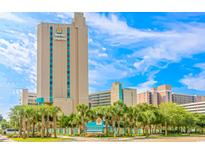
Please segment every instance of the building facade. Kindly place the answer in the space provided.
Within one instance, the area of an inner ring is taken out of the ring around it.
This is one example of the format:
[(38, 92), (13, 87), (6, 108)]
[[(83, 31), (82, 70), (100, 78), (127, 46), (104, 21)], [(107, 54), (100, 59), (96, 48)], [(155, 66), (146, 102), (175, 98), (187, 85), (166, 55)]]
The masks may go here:
[(184, 104), (188, 103), (195, 102), (195, 96), (192, 95), (178, 94), (173, 93), (172, 96), (172, 102), (179, 104)]
[(158, 98), (158, 102), (159, 104), (163, 102), (172, 102), (172, 87), (169, 85), (161, 85), (157, 87)]
[(183, 107), (185, 108), (185, 109), (191, 112), (196, 113), (200, 113), (205, 114), (205, 101), (201, 102), (194, 102), (182, 104), (179, 105)]
[(20, 99), (20, 104), (23, 105), (35, 105), (36, 103), (36, 96), (37, 98), (36, 93), (29, 92), (28, 89), (23, 89), (21, 90)]
[(195, 102), (203, 102), (201, 101), (205, 102), (205, 96), (201, 96), (195, 95), (194, 98)]
[(151, 92), (147, 91), (146, 92), (142, 92), (137, 94), (137, 104), (145, 103), (150, 104), (152, 103), (151, 96), (152, 98)]
[(115, 102), (119, 101), (123, 101), (127, 106), (131, 106), (136, 104), (137, 102), (136, 98), (137, 100), (136, 94), (137, 96), (137, 91), (136, 89), (126, 88), (122, 88), (122, 87), (121, 83), (117, 82), (114, 82), (112, 85), (111, 90), (109, 90), (101, 92), (93, 93), (89, 95), (89, 103), (90, 107), (103, 106), (111, 105)]
[(90, 107), (102, 106), (106, 106), (111, 105), (111, 91), (107, 90), (109, 91), (104, 91), (96, 93), (90, 94), (89, 97)]
[(62, 24), (46, 23), (42, 23), (38, 25), (37, 41), (37, 103), (48, 102), (60, 107), (65, 114), (68, 114), (74, 112), (77, 104), (81, 103), (88, 104), (88, 31), (83, 13), (75, 13), (74, 18), (71, 24)]
[(136, 89), (124, 88), (123, 91), (123, 102), (128, 106), (133, 106), (137, 104), (137, 90)]
[(123, 92), (121, 83), (117, 82), (115, 82), (112, 84), (111, 93), (111, 104), (113, 104), (113, 103), (118, 101), (121, 100), (122, 102), (123, 98)]
[(186, 94), (177, 94), (172, 92), (172, 87), (169, 85), (160, 85), (159, 87), (153, 88), (149, 91), (143, 92), (137, 94), (137, 102), (138, 104), (142, 103), (146, 103), (151, 104), (158, 105), (162, 103), (169, 102), (173, 102), (177, 104), (184, 104), (188, 103), (197, 102), (205, 101), (205, 96), (188, 95)]
[(167, 102), (172, 102), (172, 95), (171, 86), (169, 85), (161, 85), (156, 88), (152, 88), (151, 91), (142, 92), (137, 94), (137, 102), (138, 104), (142, 103), (146, 103), (150, 104), (159, 105), (160, 103)]

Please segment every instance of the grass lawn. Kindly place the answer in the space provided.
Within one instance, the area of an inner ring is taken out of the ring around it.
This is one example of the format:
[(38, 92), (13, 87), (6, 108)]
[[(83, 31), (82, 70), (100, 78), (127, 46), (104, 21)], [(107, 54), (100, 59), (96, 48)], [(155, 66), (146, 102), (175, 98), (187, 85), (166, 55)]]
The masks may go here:
[(10, 138), (13, 140), (19, 142), (61, 142), (72, 141), (72, 139), (66, 138), (25, 138), (27, 139), (19, 138)]

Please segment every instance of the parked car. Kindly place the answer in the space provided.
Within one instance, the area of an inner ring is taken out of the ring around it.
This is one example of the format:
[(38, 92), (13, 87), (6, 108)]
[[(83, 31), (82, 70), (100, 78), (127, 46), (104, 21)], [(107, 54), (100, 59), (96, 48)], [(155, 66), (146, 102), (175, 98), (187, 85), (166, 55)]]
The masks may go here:
[(4, 132), (5, 135), (12, 134), (18, 134), (18, 130), (17, 129), (9, 128), (7, 129), (5, 129)]

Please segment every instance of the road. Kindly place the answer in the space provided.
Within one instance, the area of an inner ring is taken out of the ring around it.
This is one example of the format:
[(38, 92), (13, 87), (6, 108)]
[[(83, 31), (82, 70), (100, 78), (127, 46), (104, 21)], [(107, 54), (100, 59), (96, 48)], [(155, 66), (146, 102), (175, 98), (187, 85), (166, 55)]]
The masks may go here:
[(101, 142), (205, 142), (205, 136), (199, 136), (193, 137), (195, 136), (181, 137), (169, 137), (153, 138), (136, 137), (121, 137), (111, 138), (113, 137), (107, 138), (102, 138), (86, 137), (72, 137), (64, 136), (60, 136), (58, 137), (64, 138), (68, 138), (72, 139), (73, 142), (78, 141), (83, 142), (81, 141)]
[(0, 142), (11, 142), (12, 140), (8, 138), (7, 137), (0, 134)]

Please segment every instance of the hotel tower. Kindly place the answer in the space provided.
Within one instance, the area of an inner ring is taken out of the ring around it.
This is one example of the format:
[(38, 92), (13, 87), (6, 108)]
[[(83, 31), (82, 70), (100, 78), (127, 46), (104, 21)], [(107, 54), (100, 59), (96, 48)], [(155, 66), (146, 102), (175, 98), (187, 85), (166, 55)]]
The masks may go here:
[(64, 113), (67, 114), (74, 112), (77, 104), (88, 104), (88, 31), (83, 13), (75, 13), (74, 18), (71, 24), (42, 23), (38, 25), (37, 40), (37, 103), (41, 103), (45, 102), (50, 103), (56, 106), (59, 106)]

